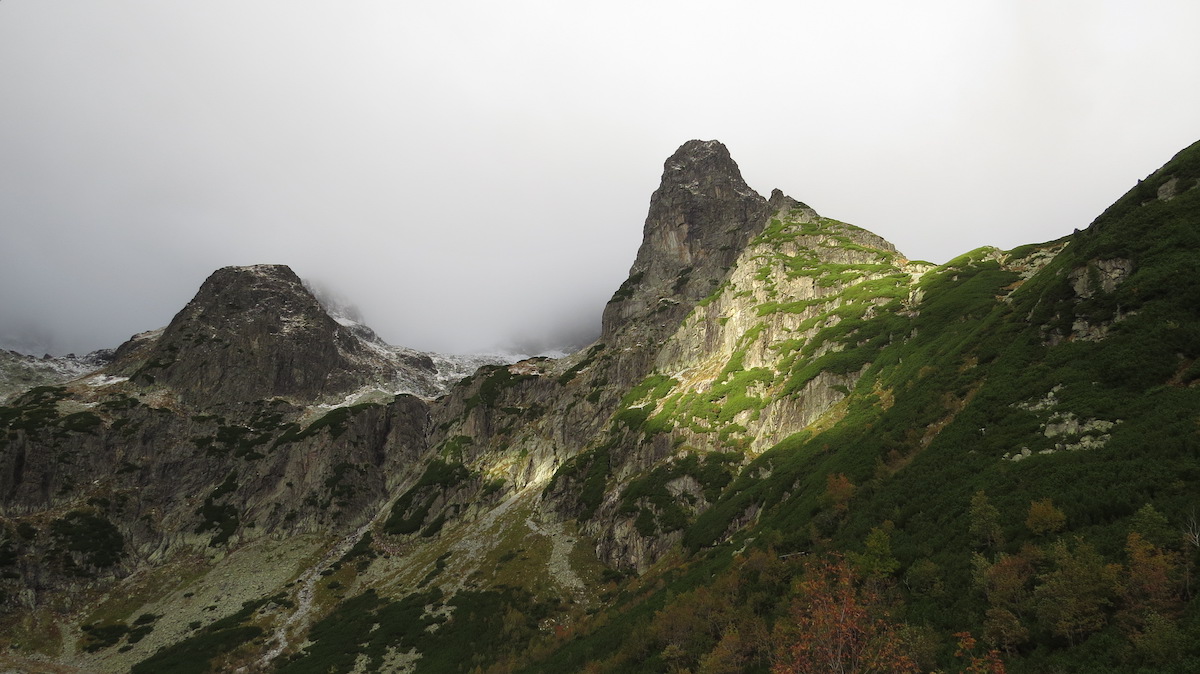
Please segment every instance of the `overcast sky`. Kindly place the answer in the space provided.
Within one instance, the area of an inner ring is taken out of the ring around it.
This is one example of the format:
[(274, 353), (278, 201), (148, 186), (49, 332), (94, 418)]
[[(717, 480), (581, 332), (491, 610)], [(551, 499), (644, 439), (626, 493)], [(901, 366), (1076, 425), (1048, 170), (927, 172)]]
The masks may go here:
[(115, 346), (134, 333), (166, 325), (214, 269), (230, 264), (283, 263), (354, 302), (385, 340), (418, 348), (456, 352), (490, 349), (548, 336), (550, 342), (594, 335), (604, 303), (628, 273), (664, 159), (690, 138), (725, 142), (750, 185), (766, 196), (775, 186), (826, 215), (864, 227), (889, 239), (910, 258), (942, 262), (983, 244), (1005, 248), (1056, 238), (1084, 226), (1127, 189), (1200, 136), (1200, 4), (1193, 0), (733, 2), (407, 1), (207, 0), (203, 2), (6, 0), (0, 11), (0, 343), (62, 354)]

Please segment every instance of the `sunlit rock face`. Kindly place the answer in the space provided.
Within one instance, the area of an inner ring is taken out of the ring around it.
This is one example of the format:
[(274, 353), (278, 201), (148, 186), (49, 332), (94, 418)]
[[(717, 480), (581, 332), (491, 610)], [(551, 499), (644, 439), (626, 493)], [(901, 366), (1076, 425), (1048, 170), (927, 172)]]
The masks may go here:
[[(684, 144), (666, 161), (659, 188), (653, 193), (641, 245), (627, 280), (604, 311), (601, 341), (610, 341), (622, 330), (641, 330), (648, 336), (659, 335), (662, 328), (670, 328), (691, 309), (691, 304), (711, 293), (742, 247), (763, 223), (768, 210), (767, 201), (748, 186), (725, 146), (717, 141), (692, 140)], [(630, 324), (636, 319), (650, 319), (639, 325)]]
[[(666, 393), (628, 401), (664, 432), (615, 434), (607, 459), (616, 485), (582, 529), (597, 541), (599, 557), (614, 567), (644, 571), (681, 540), (682, 532), (636, 525), (631, 504), (620, 496), (624, 488), (654, 470), (667, 471), (690, 453), (733, 450), (749, 458), (813, 424), (835, 422), (839, 407), (868, 367), (871, 356), (844, 358), (851, 365), (805, 373), (807, 364), (854, 349), (858, 339), (827, 339), (841, 321), (868, 321), (881, 312), (915, 311), (915, 281), (929, 266), (909, 263), (889, 242), (863, 229), (820, 216), (811, 208), (775, 190), (761, 224), (749, 229), (754, 235), (740, 245), (716, 288), (700, 301), (654, 346), (647, 381), (658, 381)], [(697, 514), (709, 506), (703, 487), (683, 480), (665, 485), (676, 503), (688, 502)], [(556, 492), (566, 516), (577, 516), (570, 489)]]
[[(661, 184), (652, 197), (642, 245), (629, 276), (605, 309), (603, 335), (598, 343), (569, 358), (485, 371), (434, 406), (430, 445), (461, 458), (470, 468), (520, 488), (541, 484), (558, 474), (541, 499), (544, 509), (566, 519), (581, 519), (582, 530), (596, 540), (598, 557), (617, 568), (645, 570), (679, 541), (679, 530), (650, 532), (636, 524), (620, 494), (632, 481), (693, 451), (735, 451), (751, 456), (831, 413), (854, 387), (864, 368), (860, 365), (842, 372), (818, 372), (802, 381), (793, 377), (805, 364), (846, 345), (815, 339), (848, 311), (865, 318), (899, 297), (910, 303), (913, 280), (926, 268), (912, 268), (890, 243), (863, 229), (821, 217), (815, 210), (775, 189), (768, 201), (747, 186), (725, 147), (716, 141), (689, 141), (666, 161)], [(635, 408), (661, 417), (672, 430), (648, 434), (612, 421)], [(669, 487), (697, 513), (708, 507), (704, 489), (683, 475)], [(626, 400), (628, 389), (650, 379), (672, 382), (667, 397)], [(605, 495), (599, 502), (585, 503), (584, 484), (602, 465), (607, 473)], [(695, 415), (713, 395), (721, 406), (746, 405), (738, 414), (702, 418)], [(682, 401), (667, 413), (669, 400)]]

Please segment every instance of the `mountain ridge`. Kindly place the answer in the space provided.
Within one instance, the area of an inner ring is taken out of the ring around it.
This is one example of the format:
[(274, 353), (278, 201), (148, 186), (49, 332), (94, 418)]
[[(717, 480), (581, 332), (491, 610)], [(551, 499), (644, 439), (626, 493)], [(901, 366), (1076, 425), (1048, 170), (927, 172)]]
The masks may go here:
[[(969, 628), (1016, 671), (1095, 671), (1096, 662), (1195, 662), (1183, 635), (1198, 634), (1189, 592), (1178, 579), (1197, 547), (1145, 524), (1154, 517), (1186, 529), (1187, 495), (1200, 479), (1195, 454), (1200, 290), (1184, 273), (1199, 247), (1200, 144), (1186, 148), (1074, 236), (1006, 251), (979, 248), (941, 266), (910, 261), (871, 232), (826, 217), (775, 190), (767, 200), (747, 187), (726, 148), (715, 141), (688, 141), (667, 161), (629, 277), (605, 308), (601, 340), (568, 357), (486, 366), (432, 401), (403, 395), (328, 402), (393, 366), (338, 360), (337, 334), (367, 345), (371, 336), (331, 317), (293, 275), (263, 268), (322, 330), (312, 370), (337, 382), (343, 369), (364, 379), (326, 387), (323, 380), (276, 377), (277, 361), (226, 359), (214, 372), (252, 361), (245, 381), (223, 398), (206, 359), (246, 337), (231, 331), (225, 348), (206, 343), (241, 319), (263, 341), (285, 332), (282, 317), (245, 316), (212, 287), (160, 336), (127, 343), (112, 370), (64, 387), (35, 388), (2, 409), (6, 432), (0, 445), (5, 619), (13, 629), (9, 650), (100, 670), (162, 671), (185, 656), (215, 669), (449, 671), (477, 666), (542, 671), (764, 671), (791, 665), (804, 636), (787, 630), (811, 618), (797, 589), (820, 575), (806, 559), (849, 565), (861, 602), (882, 591), (891, 598), (876, 618), (906, 635), (896, 669), (959, 667), (952, 635)], [(1085, 623), (1062, 627), (1063, 583), (1071, 553), (1114, 560)], [(1145, 555), (1172, 563), (1152, 616), (1128, 590)], [(1001, 572), (1002, 564), (1027, 564), (1020, 598), (1007, 600), (971, 579)], [(1129, 528), (1156, 542), (1140, 557), (1122, 550)], [(272, 554), (290, 561), (269, 579), (257, 571)], [(187, 568), (178, 582), (148, 584), (144, 578)], [(198, 326), (216, 330), (195, 344)]]

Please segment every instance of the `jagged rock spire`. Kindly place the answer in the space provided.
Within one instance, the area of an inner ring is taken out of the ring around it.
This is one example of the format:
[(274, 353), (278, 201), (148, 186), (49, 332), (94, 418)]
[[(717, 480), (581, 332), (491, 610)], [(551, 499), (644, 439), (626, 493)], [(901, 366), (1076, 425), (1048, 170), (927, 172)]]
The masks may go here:
[(735, 227), (740, 230), (747, 224), (759, 224), (766, 204), (765, 200), (744, 182), (739, 168), (726, 147), (718, 141), (691, 140), (680, 147), (665, 163), (660, 186), (653, 195), (644, 230), (645, 241), (633, 269), (641, 263), (652, 264), (658, 256), (666, 255), (684, 263), (691, 263), (698, 257), (706, 256), (737, 241)]
[(672, 325), (685, 315), (693, 303), (710, 292), (741, 249), (765, 221), (769, 208), (766, 200), (747, 185), (727, 148), (718, 141), (690, 140), (666, 160), (659, 188), (653, 193), (644, 229), (644, 237), (628, 279), (609, 304), (604, 312), (602, 340), (608, 341), (633, 320), (655, 312), (655, 325)]

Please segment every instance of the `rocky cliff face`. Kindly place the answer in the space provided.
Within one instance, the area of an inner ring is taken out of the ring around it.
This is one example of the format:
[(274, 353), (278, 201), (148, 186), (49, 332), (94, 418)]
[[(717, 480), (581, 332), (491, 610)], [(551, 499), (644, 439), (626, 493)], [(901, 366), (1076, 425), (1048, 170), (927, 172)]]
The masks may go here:
[(312, 533), (335, 536), (368, 521), (403, 482), (416, 476), (427, 459), (427, 407), (421, 400), (406, 395), (386, 404), (367, 404), (322, 411), (304, 409), (278, 399), (222, 407), (219, 415), (163, 406), (174, 402), (138, 391), (126, 382), (108, 383), (101, 374), (73, 386), (36, 388), (6, 408), (8, 431), (0, 443), (2, 516), (28, 533), (9, 539), (21, 583), (2, 581), (9, 600), (33, 609), (73, 584), (122, 577), (176, 559), (190, 551), (215, 556), (260, 538)]
[[(8, 581), (9, 603), (34, 610), (70, 586), (80, 593), (198, 553), (216, 558), (272, 538), (314, 535), (344, 551), (372, 530), (383, 550), (407, 550), (447, 528), (509, 527), (489, 534), (503, 540), (526, 522), (503, 519), (501, 504), (525, 503), (540, 533), (576, 519), (592, 553), (613, 568), (644, 571), (680, 542), (685, 525), (712, 507), (723, 486), (758, 452), (834, 413), (866, 368), (871, 351), (896, 335), (870, 333), (861, 327), (878, 313), (910, 311), (920, 267), (912, 267), (886, 242), (863, 230), (828, 219), (776, 190), (769, 201), (747, 187), (724, 145), (691, 140), (667, 161), (645, 225), (645, 238), (628, 278), (605, 309), (602, 340), (561, 361), (543, 359), (486, 367), (431, 404), (406, 396), (381, 396), (402, 379), (426, 394), (436, 392), (441, 366), (429, 356), (390, 347), (348, 316), (331, 317), (289, 268), (265, 265), (217, 270), (165, 330), (137, 336), (118, 350), (116, 364), (89, 379), (28, 394), (10, 408), (0, 481), (4, 514), (32, 534), (11, 536), (19, 581)], [(101, 543), (71, 538), (84, 525), (107, 532)], [(362, 404), (346, 405), (363, 389), (379, 392)], [(466, 576), (482, 570), (465, 560), (457, 572)], [(751, 508), (738, 520), (742, 526), (754, 520)], [(400, 562), (399, 578), (414, 573)]]
[(72, 610), (114, 583), (128, 583), (154, 569), (220, 558), (259, 540), (308, 535), (322, 541), (340, 537), (372, 520), (395, 491), (419, 476), (428, 460), (429, 405), (418, 398), (388, 392), (415, 381), (434, 393), (445, 385), (431, 356), (374, 346), (331, 318), (287, 267), (262, 265), (218, 270), (166, 329), (137, 335), (118, 350), (112, 365), (72, 382), (34, 388), (0, 408), (0, 546), (4, 577), (0, 579), (0, 605), (32, 615), (53, 604)]
[[(517, 486), (542, 484), (564, 463), (589, 446), (603, 442), (611, 414), (618, 409), (625, 389), (646, 377), (667, 338), (702, 299), (721, 287), (749, 240), (765, 226), (769, 203), (746, 185), (727, 149), (719, 141), (688, 141), (666, 161), (661, 183), (652, 196), (643, 242), (628, 278), (605, 308), (601, 340), (560, 361), (540, 361), (480, 372), (470, 383), (455, 390), (433, 409), (436, 430), (431, 444), (468, 448), (464, 456), (468, 464)], [(807, 207), (792, 201), (799, 213)]]
[[(605, 496), (592, 510), (583, 529), (598, 541), (598, 554), (610, 565), (644, 571), (680, 540), (684, 523), (709, 507), (712, 490), (699, 479), (702, 473), (721, 481), (721, 470), (702, 470), (704, 462), (726, 462), (728, 470), (836, 411), (838, 405), (854, 388), (880, 346), (905, 337), (902, 328), (887, 332), (864, 329), (878, 313), (911, 313), (915, 304), (916, 281), (930, 265), (911, 265), (888, 242), (862, 229), (819, 216), (813, 209), (776, 191), (760, 224), (739, 230), (752, 233), (723, 268), (723, 280), (648, 351), (654, 353), (645, 380), (620, 402), (611, 431), (603, 444), (607, 468)], [(579, 516), (581, 485), (569, 476), (552, 493), (565, 515)], [(663, 480), (657, 492), (638, 496), (647, 480)], [(692, 504), (681, 512), (677, 503)]]
[[(630, 276), (606, 308), (603, 340), (562, 361), (540, 360), (483, 370), (433, 406), (429, 446), (443, 457), (516, 490), (547, 486), (542, 507), (567, 519), (581, 518), (603, 561), (618, 568), (644, 570), (680, 539), (680, 523), (706, 509), (705, 486), (672, 466), (719, 453), (725, 475), (749, 458), (829, 414), (854, 386), (870, 359), (864, 355), (899, 334), (863, 335), (856, 327), (882, 311), (901, 312), (911, 309), (916, 280), (929, 266), (911, 265), (888, 242), (864, 230), (819, 216), (813, 209), (775, 190), (769, 202), (747, 187), (724, 145), (690, 140), (666, 162), (662, 183), (653, 196), (643, 244)], [(625, 498), (627, 492), (656, 471), (674, 473), (671, 500), (694, 503), (681, 520), (649, 497)], [(466, 491), (440, 505), (445, 513), (467, 509), (475, 494)], [(822, 359), (836, 364), (812, 368)]]
[(723, 280), (745, 244), (763, 224), (769, 207), (766, 200), (747, 185), (726, 147), (719, 142), (693, 140), (682, 145), (665, 163), (660, 186), (652, 195), (642, 243), (628, 277), (604, 310), (600, 342), (638, 352), (627, 356), (629, 364), (621, 369), (622, 383), (632, 383), (644, 375), (648, 354), (689, 313), (696, 302), (711, 293)]
[(386, 378), (392, 366), (363, 346), (362, 342), (331, 318), (291, 270), (281, 265), (259, 265), (248, 267), (229, 267), (218, 270), (204, 282), (195, 298), (174, 318), (142, 360), (119, 363), (115, 371), (146, 384), (163, 384), (175, 390), (183, 401), (196, 406), (248, 402), (275, 396), (304, 400), (342, 397), (370, 381)]
[(608, 340), (622, 327), (628, 326), (632, 317), (642, 317), (664, 305), (659, 300), (699, 299), (712, 291), (703, 283), (727, 267), (739, 253), (741, 247), (761, 224), (767, 208), (766, 200), (748, 186), (725, 146), (716, 141), (691, 140), (680, 147), (665, 163), (660, 185), (653, 194), (643, 232), (643, 240), (627, 281), (604, 313), (602, 340)]
[[(566, 519), (579, 519), (602, 560), (617, 568), (644, 571), (680, 540), (683, 524), (709, 507), (713, 489), (696, 478), (701, 472), (720, 481), (752, 456), (835, 413), (879, 347), (905, 333), (873, 333), (861, 328), (879, 313), (908, 313), (919, 300), (916, 281), (931, 265), (910, 264), (889, 243), (865, 230), (829, 219), (776, 190), (768, 202), (747, 186), (725, 148), (717, 142), (689, 141), (667, 161), (660, 187), (653, 195), (643, 243), (629, 277), (606, 308), (601, 341), (560, 362), (544, 361), (485, 371), (435, 405), (432, 444), (479, 472), (518, 488), (547, 485), (542, 506)], [(647, 482), (661, 480), (656, 492), (637, 496)]]
[[(198, 658), (216, 670), (408, 670), (416, 662), (486, 665), (500, 633), (528, 658), (527, 642), (558, 648), (550, 636), (605, 610), (605, 587), (670, 559), (762, 539), (801, 553), (835, 535), (857, 536), (887, 516), (898, 531), (924, 526), (928, 492), (921, 477), (969, 461), (973, 474), (952, 479), (1038, 480), (1037, 463), (1057, 453), (1101, 451), (1155, 429), (1115, 415), (1136, 386), (1176, 405), (1200, 380), (1195, 341), (1178, 319), (1194, 309), (1193, 292), (1167, 307), (1162, 270), (1179, 268), (1182, 257), (1125, 221), (1194, 231), (1195, 161), (1148, 181), (1103, 216), (1101, 226), (1064, 240), (1008, 252), (981, 248), (939, 267), (907, 261), (892, 245), (867, 231), (829, 218), (776, 190), (767, 200), (746, 186), (727, 150), (717, 142), (689, 141), (667, 160), (630, 276), (606, 306), (602, 339), (567, 358), (488, 364), (451, 387), (457, 363), (387, 345), (357, 320), (322, 305), (285, 266), (219, 269), (166, 329), (136, 336), (120, 348), (112, 366), (74, 381), (29, 390), (0, 409), (0, 625), (0, 652), (42, 653), (90, 671), (169, 671), (170, 657)], [(846, 503), (830, 507), (826, 479), (836, 474), (859, 485), (863, 502), (885, 493), (848, 535)], [(1080, 351), (1089, 357), (1064, 368), (1063, 359)]]

